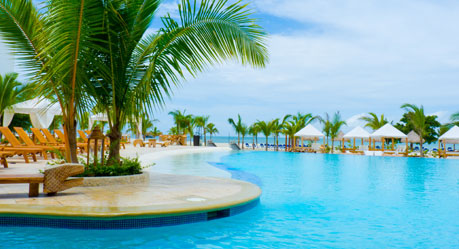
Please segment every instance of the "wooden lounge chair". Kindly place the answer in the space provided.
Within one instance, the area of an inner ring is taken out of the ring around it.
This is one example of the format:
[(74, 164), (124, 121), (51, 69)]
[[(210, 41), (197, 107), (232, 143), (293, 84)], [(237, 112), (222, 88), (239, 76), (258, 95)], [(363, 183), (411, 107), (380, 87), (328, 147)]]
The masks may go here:
[(23, 155), (24, 159), (26, 163), (29, 163), (28, 154), (32, 155), (33, 161), (37, 161), (36, 156), (37, 152), (38, 153), (42, 154), (45, 159), (47, 159), (46, 152), (47, 151), (42, 148), (34, 148), (26, 146), (23, 146), (10, 130), (6, 127), (0, 127), (0, 132), (4, 135), (6, 139), (11, 145), (12, 146), (6, 146), (2, 147), (4, 152), (5, 151), (11, 151), (18, 155)]
[(5, 167), (3, 168), (8, 168), (7, 156), (8, 157), (10, 157), (15, 155), (15, 153), (11, 151), (4, 151), (4, 148), (2, 147), (0, 147), (0, 158), (1, 164)]
[(51, 142), (45, 138), (45, 137), (42, 133), (39, 128), (31, 128), (31, 130), (33, 134), (40, 144), (41, 145), (54, 146), (63, 147), (63, 145), (57, 142), (58, 141), (52, 142)]
[(64, 164), (50, 167), (45, 169), (44, 174), (27, 174), (5, 175), (0, 175), (0, 184), (4, 184), (29, 183), (29, 197), (35, 197), (39, 195), (39, 184), (43, 182), (43, 192), (49, 195), (52, 195), (64, 190), (81, 185), (83, 182), (83, 178), (67, 180), (68, 177), (73, 176), (80, 174), (84, 172), (84, 166), (80, 164)]
[[(54, 130), (54, 131), (57, 135), (63, 144), (65, 144), (65, 136), (63, 132), (57, 129)], [(88, 150), (87, 143), (77, 143), (77, 147), (80, 149), (81, 153), (87, 152)], [(45, 133), (45, 136), (48, 132), (49, 134), (49, 135), (53, 137), (55, 141), (55, 139), (53, 135), (46, 129), (41, 129), (48, 131), (43, 133)], [(48, 134), (47, 137), (49, 137)]]
[(28, 146), (34, 148), (42, 148), (45, 150), (44, 154), (45, 156), (47, 151), (48, 152), (50, 153), (52, 158), (54, 158), (54, 153), (60, 151), (63, 153), (65, 153), (65, 148), (62, 146), (51, 146), (39, 144), (35, 144), (25, 131), (24, 131), (22, 127), (14, 127), (15, 130), (19, 136), (22, 141)]

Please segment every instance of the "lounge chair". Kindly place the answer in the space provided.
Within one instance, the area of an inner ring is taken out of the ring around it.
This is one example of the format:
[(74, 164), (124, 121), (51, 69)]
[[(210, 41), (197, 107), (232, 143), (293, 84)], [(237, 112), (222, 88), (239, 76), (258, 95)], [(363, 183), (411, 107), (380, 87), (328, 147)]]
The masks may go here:
[(34, 136), (38, 141), (40, 144), (41, 145), (54, 146), (63, 147), (63, 144), (58, 143), (57, 141), (53, 142), (50, 141), (46, 139), (42, 132), (41, 132), (39, 128), (31, 128), (31, 130)]
[(0, 158), (1, 164), (5, 167), (3, 168), (8, 168), (8, 166), (7, 157), (11, 157), (15, 155), (15, 153), (11, 151), (4, 151), (4, 148), (2, 147), (0, 147)]
[(78, 186), (83, 184), (83, 178), (67, 180), (68, 177), (73, 176), (80, 174), (84, 172), (84, 166), (80, 164), (64, 164), (62, 165), (58, 165), (45, 168), (44, 174), (30, 174), (0, 175), (0, 184), (8, 184), (25, 183), (29, 183), (29, 197), (35, 197), (39, 195), (39, 184), (43, 182), (43, 192), (49, 195), (53, 195), (61, 191)]
[[(63, 132), (57, 129), (54, 130), (55, 133), (59, 138), (64, 145), (65, 143), (65, 136)], [(88, 148), (87, 143), (77, 143), (77, 147), (80, 149), (81, 153), (83, 153), (88, 151)], [(48, 133), (50, 134), (46, 136), (49, 138), (47, 139), (53, 139), (55, 140), (54, 136), (46, 129), (41, 129), (44, 131), (45, 135)]]
[[(30, 147), (41, 148), (45, 149), (48, 152), (50, 152), (52, 158), (54, 158), (54, 153), (58, 152), (59, 151), (63, 153), (65, 153), (65, 148), (62, 146), (51, 146), (39, 144), (35, 144), (33, 141), (23, 129), (22, 127), (14, 127), (15, 131), (16, 131), (20, 138), (26, 145)], [(46, 152), (43, 154), (46, 155)]]
[(28, 155), (30, 154), (32, 157), (34, 162), (37, 161), (36, 156), (38, 153), (42, 155), (46, 159), (47, 159), (46, 150), (42, 148), (36, 148), (25, 146), (23, 146), (20, 142), (9, 129), (8, 127), (0, 127), (0, 132), (4, 135), (6, 139), (10, 144), (12, 146), (3, 146), (3, 151), (8, 151), (13, 152), (17, 155), (21, 155), (23, 156), (26, 163), (29, 163)]

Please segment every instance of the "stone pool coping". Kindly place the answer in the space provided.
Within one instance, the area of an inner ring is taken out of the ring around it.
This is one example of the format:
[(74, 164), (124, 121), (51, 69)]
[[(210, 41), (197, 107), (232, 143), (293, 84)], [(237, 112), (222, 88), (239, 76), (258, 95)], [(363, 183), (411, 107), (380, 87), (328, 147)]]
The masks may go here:
[[(139, 184), (145, 184), (149, 182), (149, 173), (147, 172), (142, 172), (141, 174), (121, 176), (117, 176), (95, 177), (81, 177), (84, 179), (83, 182), (83, 187), (90, 187), (101, 186), (116, 185)], [(76, 178), (81, 178), (79, 177), (72, 177), (69, 179)]]

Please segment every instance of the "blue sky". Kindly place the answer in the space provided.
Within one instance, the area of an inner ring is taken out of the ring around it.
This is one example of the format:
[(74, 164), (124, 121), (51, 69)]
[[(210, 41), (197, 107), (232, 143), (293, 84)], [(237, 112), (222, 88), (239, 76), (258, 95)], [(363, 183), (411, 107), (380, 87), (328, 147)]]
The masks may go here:
[[(156, 124), (162, 131), (166, 131), (173, 125), (171, 117), (166, 114), (171, 110), (179, 109), (197, 115), (210, 115), (210, 121), (215, 123), (223, 135), (234, 134), (227, 122), (228, 117), (235, 118), (239, 112), (247, 125), (257, 120), (267, 120), (283, 116), (288, 113), (309, 112), (318, 115), (340, 111), (344, 119), (349, 121), (349, 129), (358, 124), (357, 117), (368, 112), (384, 113), (390, 120), (398, 121), (403, 112), (400, 108), (403, 103), (423, 104), (428, 114), (437, 114), (442, 122), (448, 121), (449, 115), (459, 110), (459, 31), (456, 26), (459, 22), (459, 1), (439, 0), (379, 0), (351, 0), (347, 1), (333, 0), (252, 0), (249, 5), (256, 11), (259, 22), (269, 33), (268, 43), (271, 63), (264, 69), (255, 69), (241, 66), (232, 62), (212, 68), (194, 78), (190, 78), (174, 91), (172, 99), (167, 101), (165, 109), (156, 111), (154, 116), (161, 121)], [(0, 73), (17, 69), (6, 54), (5, 46), (0, 43)], [(177, 1), (164, 1), (157, 16), (170, 12), (172, 16), (177, 15)], [(154, 22), (152, 29), (158, 28), (159, 22)]]

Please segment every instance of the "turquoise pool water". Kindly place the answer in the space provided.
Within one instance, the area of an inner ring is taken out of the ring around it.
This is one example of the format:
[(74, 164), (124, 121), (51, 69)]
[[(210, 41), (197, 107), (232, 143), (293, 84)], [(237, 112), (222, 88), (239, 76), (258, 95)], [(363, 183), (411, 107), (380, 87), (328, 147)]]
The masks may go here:
[(301, 154), (266, 152), (227, 153), (182, 156), (191, 164), (210, 164), (227, 169), (237, 178), (246, 179), (260, 185), (263, 191), (260, 206), (236, 216), (202, 223), (168, 227), (127, 230), (113, 230), (103, 231), (35, 228), (10, 228), (0, 227), (0, 247), (23, 248), (39, 247), (52, 248), (248, 248), (307, 248), (311, 247), (346, 248), (385, 248), (389, 247), (422, 248), (458, 248), (459, 241), (459, 161), (409, 158), (371, 157), (344, 155)]

